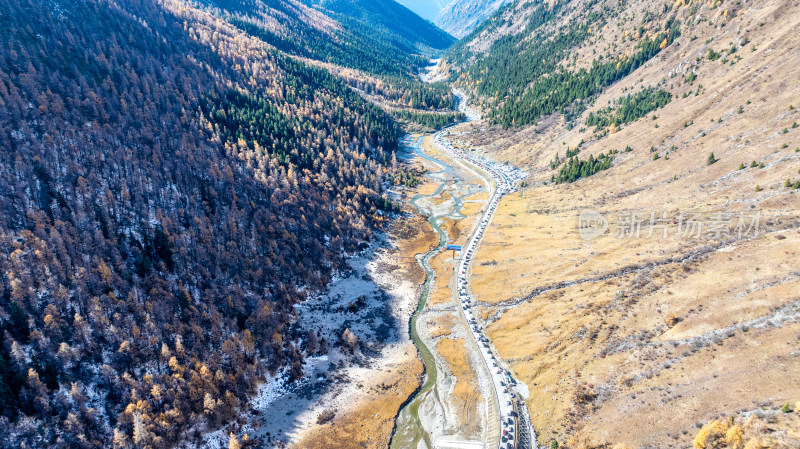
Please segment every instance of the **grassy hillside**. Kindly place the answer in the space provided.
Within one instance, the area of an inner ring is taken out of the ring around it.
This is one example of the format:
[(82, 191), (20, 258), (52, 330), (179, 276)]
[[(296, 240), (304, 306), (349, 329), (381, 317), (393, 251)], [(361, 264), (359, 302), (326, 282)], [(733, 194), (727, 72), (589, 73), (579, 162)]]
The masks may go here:
[[(607, 2), (588, 1), (584, 2), (555, 2), (513, 3), (503, 9), (448, 52), (447, 62), (451, 67), (451, 79), (469, 88), (491, 108), (490, 117), (505, 127), (530, 124), (547, 115), (557, 113), (575, 116), (589, 106), (594, 98), (606, 87), (630, 74), (672, 43), (680, 34), (680, 25), (667, 7), (656, 14), (648, 12), (625, 37), (619, 45), (597, 47), (598, 40), (608, 36), (607, 21), (624, 13), (622, 4), (613, 9)], [(592, 58), (582, 60), (580, 66), (574, 57), (580, 49), (592, 47)]]
[[(500, 354), (530, 389), (529, 408), (542, 444), (573, 448), (706, 447), (729, 448), (796, 447), (800, 439), (800, 388), (792, 373), (798, 372), (800, 234), (798, 230), (800, 163), (800, 92), (792, 86), (800, 74), (794, 32), (800, 24), (791, 1), (660, 2), (634, 1), (513, 2), (448, 53), (447, 66), (452, 79), (474, 93), (494, 124), (477, 123), (464, 126), (452, 137), (526, 169), (528, 187), (504, 200), (475, 260), (473, 286)], [(589, 243), (577, 232), (578, 217), (585, 208), (597, 211), (608, 221), (608, 230)]]

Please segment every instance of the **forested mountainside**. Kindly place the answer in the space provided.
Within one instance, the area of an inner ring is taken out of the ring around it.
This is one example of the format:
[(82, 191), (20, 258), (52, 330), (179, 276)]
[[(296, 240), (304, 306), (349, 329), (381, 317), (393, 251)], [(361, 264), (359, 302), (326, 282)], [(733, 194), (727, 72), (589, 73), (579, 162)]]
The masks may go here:
[[(455, 41), (452, 37), (393, 0), (306, 0), (304, 4), (294, 0), (267, 2), (260, 0), (211, 0), (210, 12), (225, 19), (245, 32), (287, 54), (301, 58), (308, 63), (322, 67), (343, 79), (373, 103), (379, 104), (402, 122), (429, 129), (439, 128), (452, 121), (454, 114), (442, 116), (441, 112), (449, 111), (455, 102), (450, 87), (444, 83), (422, 83), (417, 75), (428, 62), (428, 57), (440, 53)], [(423, 111), (437, 111), (436, 115)]]
[[(230, 420), (264, 374), (288, 366), (299, 377), (304, 350), (288, 326), (294, 318), (293, 305), (327, 282), (346, 256), (359, 248), (392, 207), (381, 184), (391, 171), (399, 129), (387, 113), (364, 100), (337, 77), (288, 57), (243, 34), (229, 22), (177, 0), (74, 1), (12, 0), (1, 2), (0, 107), (0, 328), (0, 433), (3, 447), (169, 447), (180, 439)], [(276, 10), (290, 11), (294, 3), (269, 2)]]
[(383, 41), (390, 42), (397, 47), (411, 52), (422, 50), (430, 54), (430, 50), (444, 50), (454, 43), (455, 39), (447, 33), (394, 0), (306, 0), (319, 9), (335, 13), (332, 17), (354, 29), (359, 29), (368, 35), (381, 37)]
[[(451, 70), (450, 77), (480, 97), (490, 112), (493, 121), (506, 127), (530, 124), (549, 114), (558, 113), (571, 117), (579, 116), (604, 88), (632, 73), (672, 43), (679, 36), (686, 17), (679, 17), (669, 5), (655, 7), (637, 22), (629, 21), (622, 4), (611, 5), (607, 1), (592, 0), (583, 2), (511, 2), (448, 51), (446, 61)], [(606, 31), (608, 22), (621, 17), (628, 23), (622, 41), (618, 43)], [(583, 48), (593, 53), (590, 59), (580, 52)]]
[(378, 3), (366, 0), (308, 0), (306, 4), (295, 0), (272, 2), (258, 0), (213, 0), (212, 4), (222, 9), (234, 25), (285, 52), (298, 56), (364, 71), (373, 74), (402, 76), (416, 74), (419, 68), (428, 62), (421, 53), (445, 49), (453, 42), (453, 38), (392, 0), (383, 0)]
[(462, 38), (466, 36), (508, 1), (506, 0), (452, 0), (439, 12), (434, 21), (436, 25), (456, 38)]

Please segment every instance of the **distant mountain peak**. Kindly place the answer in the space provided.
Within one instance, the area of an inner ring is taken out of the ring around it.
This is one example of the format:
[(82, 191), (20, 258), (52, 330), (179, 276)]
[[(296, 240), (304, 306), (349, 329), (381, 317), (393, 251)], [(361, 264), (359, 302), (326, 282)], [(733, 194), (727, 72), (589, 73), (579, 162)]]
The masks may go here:
[(434, 21), (437, 26), (446, 31), (453, 36), (460, 39), (468, 34), (507, 2), (509, 0), (453, 0), (440, 10)]
[(441, 10), (447, 6), (450, 0), (396, 0), (401, 4), (415, 13), (424, 19), (433, 22)]

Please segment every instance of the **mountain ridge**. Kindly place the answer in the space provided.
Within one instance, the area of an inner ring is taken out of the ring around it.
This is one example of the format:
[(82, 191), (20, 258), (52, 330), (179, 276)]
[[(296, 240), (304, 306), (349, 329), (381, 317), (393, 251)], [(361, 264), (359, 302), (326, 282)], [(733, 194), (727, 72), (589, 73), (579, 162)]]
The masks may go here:
[(437, 26), (459, 39), (469, 35), (474, 29), (491, 16), (500, 8), (509, 1), (507, 0), (452, 0), (441, 9), (433, 21)]

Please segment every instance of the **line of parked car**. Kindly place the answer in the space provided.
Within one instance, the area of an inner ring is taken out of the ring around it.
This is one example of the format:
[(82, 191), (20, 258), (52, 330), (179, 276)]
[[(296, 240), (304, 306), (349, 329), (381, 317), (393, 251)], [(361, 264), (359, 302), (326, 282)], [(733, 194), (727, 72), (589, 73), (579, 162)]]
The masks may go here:
[(479, 351), (490, 374), (498, 405), (500, 420), (500, 435), (498, 447), (502, 449), (516, 449), (517, 421), (518, 417), (514, 408), (512, 394), (508, 388), (513, 385), (513, 377), (497, 363), (491, 344), (484, 331), (478, 324), (470, 308), (473, 303), (467, 292), (468, 282), (467, 273), (478, 244), (484, 233), (503, 195), (517, 191), (516, 184), (527, 176), (524, 172), (510, 165), (497, 163), (454, 147), (445, 135), (449, 127), (434, 135), (434, 144), (471, 163), (487, 173), (496, 182), (497, 187), (488, 204), (474, 234), (462, 250), (462, 257), (457, 268), (457, 287), (459, 303), (470, 330), (479, 347)]

